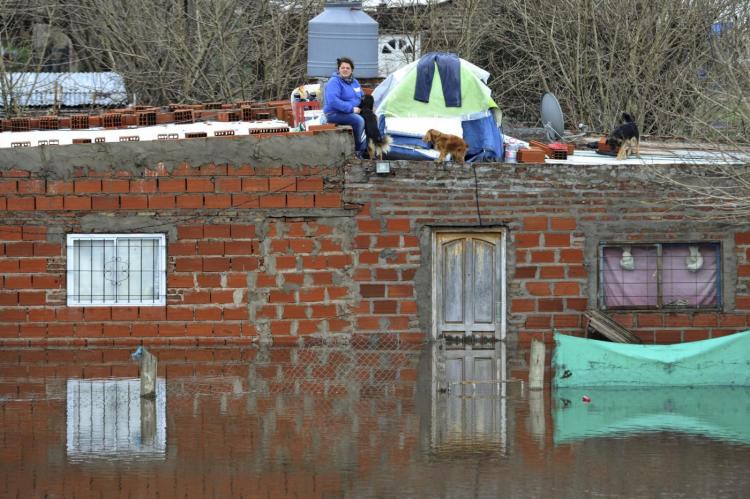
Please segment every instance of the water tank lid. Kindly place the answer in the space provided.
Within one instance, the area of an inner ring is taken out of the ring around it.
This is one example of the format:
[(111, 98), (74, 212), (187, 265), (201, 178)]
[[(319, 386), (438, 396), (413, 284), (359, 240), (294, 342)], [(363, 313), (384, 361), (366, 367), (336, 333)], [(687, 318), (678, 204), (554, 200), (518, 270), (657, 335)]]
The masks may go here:
[(345, 0), (326, 0), (324, 6), (327, 7), (340, 7), (361, 8), (362, 2), (358, 0), (349, 1)]

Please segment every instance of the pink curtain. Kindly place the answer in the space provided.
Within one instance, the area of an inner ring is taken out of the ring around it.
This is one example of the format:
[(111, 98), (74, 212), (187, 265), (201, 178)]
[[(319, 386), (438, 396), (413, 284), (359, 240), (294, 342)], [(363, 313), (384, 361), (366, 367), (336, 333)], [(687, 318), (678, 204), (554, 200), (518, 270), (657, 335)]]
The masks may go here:
[(606, 307), (657, 307), (657, 250), (655, 246), (642, 247), (632, 246), (630, 248), (634, 266), (633, 270), (628, 270), (623, 267), (620, 262), (623, 255), (623, 247), (610, 247), (604, 248), (603, 259), (603, 272), (605, 303)]
[(717, 304), (717, 247), (710, 245), (696, 245), (702, 258), (702, 266), (693, 272), (688, 268), (687, 260), (690, 255), (689, 245), (664, 245), (662, 251), (662, 273), (663, 305), (688, 306), (711, 306)]
[[(697, 247), (702, 260), (700, 268), (690, 269), (688, 263), (694, 261), (687, 258), (691, 256), (689, 244), (664, 244), (662, 248), (662, 306), (700, 307), (713, 306), (718, 304), (717, 267), (717, 245), (691, 245)], [(654, 307), (658, 306), (657, 291), (657, 248), (653, 246), (631, 246), (630, 250), (633, 260), (633, 270), (628, 270), (622, 265), (623, 247), (606, 247), (603, 251), (603, 270), (604, 302), (607, 307)]]

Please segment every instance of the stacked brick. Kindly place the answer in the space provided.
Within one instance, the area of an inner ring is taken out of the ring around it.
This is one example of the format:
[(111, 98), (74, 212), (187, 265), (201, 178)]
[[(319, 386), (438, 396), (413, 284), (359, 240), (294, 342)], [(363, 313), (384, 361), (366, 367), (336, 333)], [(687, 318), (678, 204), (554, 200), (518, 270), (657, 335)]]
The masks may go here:
[(136, 126), (148, 126), (171, 123), (191, 123), (201, 121), (218, 121), (222, 122), (243, 121), (256, 121), (274, 119), (285, 121), (291, 126), (295, 126), (291, 102), (282, 100), (261, 102), (245, 101), (233, 103), (176, 104), (172, 104), (164, 108), (143, 106), (124, 109), (112, 109), (100, 114), (75, 114), (67, 116), (44, 116), (37, 118), (27, 117), (0, 119), (0, 132), (21, 132), (35, 130), (84, 129), (91, 127), (120, 128)]

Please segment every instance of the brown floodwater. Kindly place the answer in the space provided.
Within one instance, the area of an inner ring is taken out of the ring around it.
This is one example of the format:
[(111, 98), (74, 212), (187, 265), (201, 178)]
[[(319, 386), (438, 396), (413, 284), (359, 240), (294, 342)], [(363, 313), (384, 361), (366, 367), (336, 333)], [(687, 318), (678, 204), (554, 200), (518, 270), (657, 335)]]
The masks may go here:
[(129, 358), (133, 349), (5, 349), (0, 352), (0, 497), (22, 498), (216, 498), (461, 497), (560, 498), (605, 497), (725, 498), (750, 497), (750, 389), (577, 390), (532, 392), (523, 382), (508, 377), (509, 368), (502, 344), (486, 347), (436, 345), (409, 349), (382, 349), (313, 346), (301, 348), (152, 348), (159, 361), (156, 398), (141, 399), (137, 364)]

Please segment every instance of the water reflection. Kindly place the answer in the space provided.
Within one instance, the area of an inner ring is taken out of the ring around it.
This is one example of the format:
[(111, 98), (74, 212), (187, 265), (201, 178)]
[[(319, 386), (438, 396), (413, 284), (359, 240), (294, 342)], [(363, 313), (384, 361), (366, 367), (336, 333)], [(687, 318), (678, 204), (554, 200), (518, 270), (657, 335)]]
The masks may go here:
[(487, 451), (505, 453), (507, 444), (507, 407), (506, 348), (503, 342), (492, 344), (434, 344), (431, 351), (431, 373), (432, 387), (430, 429), (432, 451), (439, 453), (462, 452), (478, 453)]
[[(647, 432), (677, 432), (746, 444), (750, 444), (750, 426), (747, 421), (750, 414), (750, 387), (702, 387), (692, 388), (681, 387), (677, 388), (657, 388), (637, 390), (595, 389), (558, 389), (555, 393), (554, 426), (554, 443), (566, 443), (592, 437), (616, 437), (621, 438)], [(590, 398), (590, 402), (583, 402), (583, 396)]]
[(500, 497), (749, 497), (750, 438), (742, 424), (750, 415), (747, 389), (693, 392), (692, 402), (682, 394), (655, 397), (652, 403), (641, 391), (609, 397), (590, 390), (591, 404), (582, 405), (580, 391), (560, 398), (561, 392), (529, 392), (508, 376), (521, 368), (518, 352), (506, 353), (503, 345), (437, 344), (425, 347), (384, 349), (349, 345), (294, 348), (164, 348), (151, 350), (159, 359), (157, 397), (151, 406), (139, 397), (138, 368), (130, 359), (131, 349), (32, 350), (0, 351), (0, 497), (136, 497), (187, 498), (280, 497), (328, 498), (339, 497), (423, 497), (427, 498)]
[(98, 458), (113, 459), (135, 459), (152, 458), (163, 459), (166, 451), (166, 381), (162, 378), (156, 382), (157, 396), (151, 399), (140, 397), (140, 379), (118, 379), (94, 380), (68, 379), (67, 384), (67, 431), (66, 448), (68, 459), (75, 460)]

